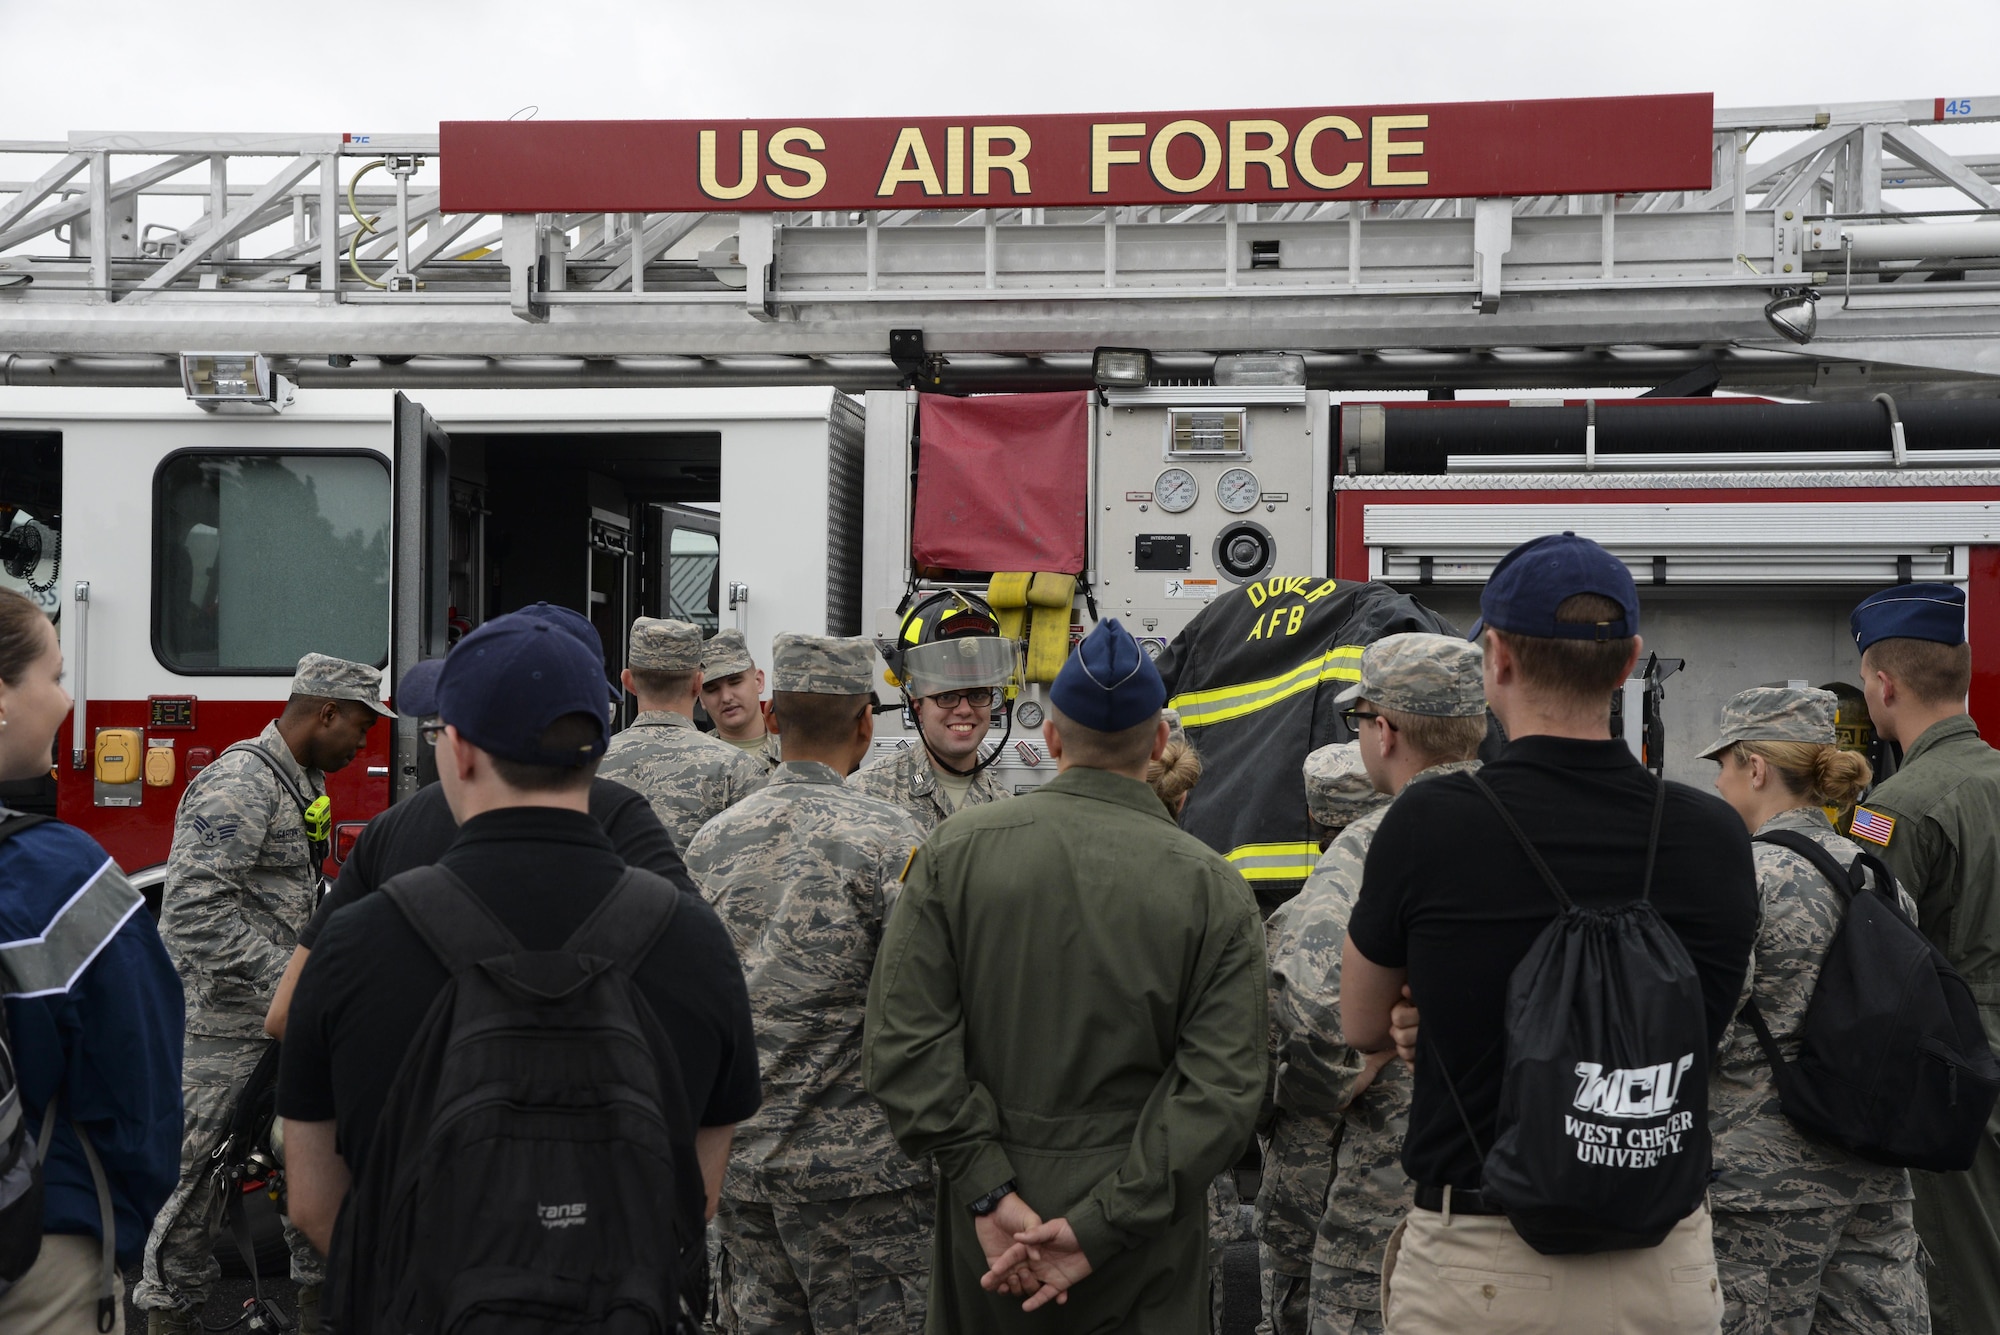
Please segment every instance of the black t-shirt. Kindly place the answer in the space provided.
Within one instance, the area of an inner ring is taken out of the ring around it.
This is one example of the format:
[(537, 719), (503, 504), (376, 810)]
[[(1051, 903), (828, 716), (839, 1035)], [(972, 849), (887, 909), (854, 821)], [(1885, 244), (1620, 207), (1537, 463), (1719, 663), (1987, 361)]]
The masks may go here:
[[(337, 913), (326, 925), (298, 982), (281, 1057), (278, 1114), (299, 1121), (338, 1120), (337, 1148), (358, 1178), (378, 1119), (409, 1045), (449, 975), (388, 896), (371, 894)], [(755, 1039), (742, 967), (723, 924), (698, 893), (683, 890), (676, 914), (633, 977), (678, 1053), (694, 1126), (724, 1126), (747, 1119), (761, 1103)], [(485, 813), (467, 821), (437, 864), (461, 878), (528, 951), (559, 949), (621, 878), (625, 865), (596, 821), (581, 813), (549, 808), (517, 808)]]
[[(441, 784), (431, 784), (376, 816), (363, 829), (333, 885), (298, 938), (298, 944), (310, 951), (333, 913), (371, 893), (401, 871), (436, 864), (458, 835), (458, 823), (449, 809)], [(673, 844), (671, 836), (641, 794), (613, 780), (594, 778), (589, 796), (590, 814), (604, 829), (624, 863), (658, 873), (690, 893), (699, 893)]]
[[(1481, 1164), (1439, 1068), (1443, 1061), (1483, 1146), (1491, 1146), (1504, 1065), (1506, 992), (1510, 975), (1558, 910), (1555, 899), (1469, 775), (1447, 775), (1414, 784), (1390, 808), (1370, 848), (1349, 934), (1363, 956), (1384, 968), (1406, 967), (1420, 1019), (1412, 1112), (1403, 1152), (1404, 1169), (1414, 1183), (1477, 1189)], [(1480, 773), (1520, 825), (1574, 903), (1606, 908), (1638, 898), (1657, 780), (1633, 758), (1625, 743), (1531, 736), (1515, 740)], [(1758, 901), (1748, 833), (1736, 812), (1713, 795), (1674, 782), (1669, 785), (1651, 901), (1686, 947), (1700, 977), (1712, 1046), (1722, 1042), (1743, 983), (1756, 930)]]

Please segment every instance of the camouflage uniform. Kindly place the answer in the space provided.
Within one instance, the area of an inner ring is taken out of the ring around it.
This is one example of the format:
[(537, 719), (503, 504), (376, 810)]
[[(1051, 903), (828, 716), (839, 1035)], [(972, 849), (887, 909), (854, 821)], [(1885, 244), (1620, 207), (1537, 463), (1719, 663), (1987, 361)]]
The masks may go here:
[(934, 1199), (930, 1188), (839, 1200), (750, 1202), (723, 1197), (716, 1219), (725, 1239), (718, 1284), (722, 1299), (721, 1329), (732, 1332), (789, 1332), (836, 1335), (852, 1332), (923, 1332), (926, 1321)]
[[(248, 1041), (191, 1035), (186, 1040), (183, 1067), (184, 1132), (179, 1183), (157, 1217), (144, 1254), (142, 1277), (131, 1298), (140, 1309), (201, 1309), (221, 1271), (213, 1253), (216, 1238), (223, 1232), (228, 1189), (212, 1176), (212, 1157), (226, 1137), (239, 1094), (272, 1040)], [(302, 1235), (287, 1225), (283, 1233), (291, 1255), (291, 1278), (302, 1286), (323, 1283), (326, 1264)]]
[[(1413, 1089), (1409, 1068), (1392, 1058), (1357, 1095), (1367, 1061), (1344, 1041), (1339, 1010), (1341, 958), (1349, 920), (1360, 892), (1367, 851), (1389, 808), (1385, 802), (1351, 820), (1323, 855), (1301, 893), (1288, 904), (1272, 960), (1273, 1025), (1278, 1037), (1276, 1099), (1279, 1115), (1319, 1121), (1331, 1159), (1320, 1209), (1312, 1219), (1306, 1322), (1289, 1328), (1314, 1332), (1380, 1332), (1380, 1267), (1387, 1240), (1412, 1205), (1412, 1192), (1400, 1161)], [(1341, 704), (1364, 698), (1381, 707), (1433, 716), (1470, 717), (1484, 713), (1479, 650), (1460, 639), (1407, 632), (1377, 641), (1363, 654), (1360, 683), (1342, 694)], [(1410, 783), (1478, 769), (1477, 760), (1435, 765), (1411, 777)], [(1310, 1210), (1310, 1202), (1300, 1197), (1292, 1208)]]
[[(1236, 1180), (1235, 1172), (1231, 1170), (1218, 1175), (1211, 1183), (1206, 1194), (1208, 1245), (1209, 1291), (1212, 1335), (1224, 1335), (1224, 1263), (1227, 1248), (1237, 1243), (1254, 1240), (1255, 1232), (1251, 1208), (1243, 1201)], [(1259, 1335), (1267, 1335), (1261, 1322), (1258, 1328)]]
[[(1342, 1126), (1338, 1116), (1309, 1114), (1274, 1105), (1268, 1110), (1264, 1132), (1261, 1181), (1254, 1214), (1254, 1229), (1259, 1242), (1259, 1272), (1263, 1317), (1258, 1330), (1278, 1335), (1305, 1335), (1309, 1319), (1308, 1296), (1314, 1240), (1330, 1186)], [(1350, 742), (1318, 748), (1303, 763), (1308, 807), (1313, 820), (1336, 836), (1358, 819), (1385, 806), (1389, 798), (1375, 790), (1362, 767), (1356, 743)], [(1304, 893), (1278, 907), (1266, 923), (1267, 950), (1274, 967), (1297, 947), (1295, 909), (1311, 901)], [(1271, 996), (1273, 1069), (1283, 1060), (1278, 1019), (1280, 1000), (1274, 971)]]
[[(224, 1137), (241, 1089), (270, 1042), (263, 1032), (263, 1019), (302, 929), (314, 913), (320, 876), (297, 804), (264, 762), (241, 751), (225, 753), (189, 781), (177, 811), (163, 894), (160, 932), (187, 995), (187, 1042), (183, 1074), (184, 1134), (180, 1182), (154, 1222), (133, 1302), (142, 1309), (200, 1308), (219, 1270), (211, 1252), (226, 1200), (223, 1185), (209, 1174), (210, 1157)], [(367, 666), (312, 653), (300, 662), (292, 694), (367, 702), (381, 714), (379, 672)], [(324, 775), (300, 766), (274, 720), (254, 741), (291, 779), (308, 801), (325, 793)], [(324, 1279), (324, 1263), (303, 1236), (286, 1226), (293, 1280), (316, 1286)]]
[[(669, 710), (641, 712), (629, 727), (612, 738), (599, 765), (598, 776), (620, 782), (645, 796), (679, 850), (685, 850), (703, 824), (763, 785), (768, 772), (757, 759), (697, 729), (690, 717)], [(700, 633), (691, 623), (639, 617), (631, 629), (627, 660), (633, 669), (678, 673), (697, 672), (702, 660)]]
[[(1363, 1073), (1365, 1058), (1344, 1042), (1339, 1009), (1339, 976), (1346, 929), (1361, 888), (1367, 851), (1389, 807), (1380, 807), (1351, 823), (1325, 853), (1299, 896), (1289, 906), (1290, 950), (1273, 964), (1274, 1021), (1281, 1034), (1277, 1099), (1280, 1110), (1332, 1119), (1338, 1126), (1332, 1172), (1312, 1244), (1308, 1329), (1316, 1335), (1326, 1331), (1379, 1332), (1382, 1327), (1379, 1302), (1380, 1262), (1389, 1237), (1411, 1206), (1412, 1192), (1400, 1162), (1413, 1089), (1409, 1069), (1397, 1059), (1387, 1062), (1358, 1097), (1353, 1092)], [(1438, 765), (1411, 778), (1412, 785), (1436, 776), (1478, 769), (1476, 760)]]
[(782, 762), (780, 738), (775, 734), (767, 732), (742, 743), (717, 736), (722, 741), (761, 766), (767, 775), (778, 767)]
[[(1760, 843), (1753, 845), (1760, 904), (1758, 934), (1737, 1014), (1712, 1069), (1709, 1098), (1715, 1177), (1710, 1191), (1715, 1252), (1725, 1301), (1723, 1328), (1729, 1335), (1828, 1328), (1859, 1333), (1923, 1335), (1930, 1325), (1912, 1213), (1910, 1176), (1902, 1169), (1879, 1166), (1807, 1138), (1781, 1112), (1770, 1065), (1753, 1029), (1739, 1014), (1753, 996), (1780, 1048), (1793, 1058), (1825, 952), (1844, 915), (1844, 899), (1806, 858), (1786, 848)], [(1837, 698), (1826, 690), (1762, 687), (1738, 693), (1722, 709), (1720, 738), (1701, 754), (1714, 759), (1738, 742), (1773, 741), (1834, 745)], [(1757, 832), (1792, 830), (1813, 838), (1844, 864), (1852, 860), (1854, 846), (1836, 832), (1820, 807), (1807, 805), (1780, 812)], [(1915, 921), (1916, 905), (1901, 892), (1902, 908)]]
[[(706, 684), (740, 673), (755, 672), (756, 665), (741, 631), (732, 627), (720, 629), (702, 645), (700, 666)], [(768, 774), (782, 762), (778, 736), (765, 732), (753, 744), (717, 737), (762, 765)]]
[(742, 631), (733, 627), (725, 627), (701, 644), (699, 665), (705, 680), (711, 681), (741, 673), (754, 671), (756, 666)]
[[(177, 812), (162, 899), (161, 936), (181, 978), (188, 1004), (183, 1083), (184, 1133), (180, 1182), (154, 1222), (133, 1302), (142, 1309), (201, 1308), (220, 1270), (211, 1253), (226, 1202), (225, 1186), (209, 1174), (210, 1157), (224, 1137), (241, 1089), (270, 1041), (263, 1033), (263, 1019), (301, 930), (313, 913), (319, 877), (297, 806), (266, 765), (252, 755), (236, 752), (221, 756), (190, 781)], [(324, 776), (299, 765), (273, 721), (255, 740), (292, 778), (309, 800), (325, 793)], [(324, 1263), (301, 1233), (286, 1227), (292, 1278), (303, 1285), (323, 1282)]]
[[(1781, 1113), (1769, 1066), (1752, 1028), (1740, 1018), (1734, 1022), (1711, 1077), (1710, 1107), (1717, 1177), (1711, 1190), (1716, 1255), (1725, 1293), (1724, 1331), (1808, 1330), (1817, 1312), (1843, 1329), (1864, 1332), (1928, 1332), (1928, 1306), (1918, 1268), (1909, 1176), (1900, 1169), (1878, 1166), (1807, 1139)], [(1753, 968), (1738, 1008), (1753, 995), (1782, 1048), (1796, 1056), (1796, 1041), (1827, 945), (1842, 916), (1842, 900), (1813, 866), (1792, 851), (1760, 844), (1754, 850), (1759, 879), (1761, 917)], [(1852, 849), (1817, 808), (1798, 808), (1775, 816), (1760, 829), (1805, 832), (1845, 861)], [(1903, 893), (1903, 907), (1914, 918), (1914, 903)]]
[(690, 717), (670, 711), (640, 712), (632, 725), (612, 738), (598, 770), (600, 777), (617, 781), (644, 795), (678, 847), (685, 850), (705, 823), (763, 786), (769, 773), (757, 759), (697, 730)]
[(742, 742), (717, 737), (761, 766), (767, 775), (783, 763), (778, 735), (767, 732), (755, 738)]
[[(861, 1078), (862, 1025), (875, 953), (903, 871), (922, 835), (902, 810), (844, 787), (834, 769), (815, 761), (780, 765), (767, 787), (706, 825), (687, 848), (686, 861), (729, 931), (747, 973), (765, 1097), (758, 1114), (738, 1128), (719, 1211), (727, 1325), (743, 1332), (922, 1331), (925, 1317), (933, 1211), (931, 1172), (902, 1153)], [(870, 643), (786, 635), (779, 637), (773, 670), (780, 690), (861, 686), (815, 693), (860, 695), (869, 689)]]
[[(940, 792), (929, 751), (919, 737), (893, 754), (863, 768), (847, 778), (848, 787), (906, 809), (926, 836), (954, 811)], [(978, 805), (1014, 796), (988, 767), (975, 775), (959, 809)]]
[[(1710, 1190), (1715, 1248), (1725, 1301), (1724, 1330), (1729, 1335), (1768, 1330), (1804, 1332), (1817, 1323), (1848, 1331), (1920, 1335), (1930, 1329), (1927, 1298), (1919, 1267), (1909, 1174), (1900, 1169), (1876, 1165), (1808, 1139), (1781, 1113), (1769, 1064), (1750, 1025), (1734, 1021), (1710, 1079), (1710, 1112), (1717, 1177)], [(1801, 854), (1759, 843), (1754, 846), (1762, 912), (1751, 972), (1737, 1009), (1753, 995), (1782, 1050), (1792, 1057), (1827, 945), (1842, 919), (1842, 898)], [(1835, 831), (1819, 807), (1802, 807), (1775, 816), (1759, 831), (1794, 830), (1808, 834), (1844, 862), (1852, 859), (1854, 846)], [(1916, 907), (1905, 892), (1902, 906), (1914, 920)]]

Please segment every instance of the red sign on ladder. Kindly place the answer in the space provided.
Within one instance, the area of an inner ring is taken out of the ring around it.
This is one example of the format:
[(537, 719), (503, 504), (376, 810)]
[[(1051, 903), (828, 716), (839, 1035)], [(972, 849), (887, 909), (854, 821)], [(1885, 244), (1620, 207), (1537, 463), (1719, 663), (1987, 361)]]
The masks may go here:
[(1713, 96), (1696, 94), (1531, 101), (1081, 115), (734, 121), (459, 121), (440, 125), (443, 207), (445, 212), (663, 212), (998, 208), (1630, 193), (1711, 187)]

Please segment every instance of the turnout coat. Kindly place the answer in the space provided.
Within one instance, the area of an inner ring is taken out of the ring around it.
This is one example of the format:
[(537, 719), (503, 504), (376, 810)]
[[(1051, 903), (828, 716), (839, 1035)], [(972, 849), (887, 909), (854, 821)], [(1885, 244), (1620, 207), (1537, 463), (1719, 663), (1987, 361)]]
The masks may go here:
[[(938, 1174), (937, 1224), (928, 1329), (934, 1332), (1077, 1332), (1134, 1329), (1162, 1335), (1204, 1335), (1208, 1327), (1205, 1190), (1247, 1147), (1264, 1093), (1268, 1062), (1264, 939), (1253, 896), (1225, 860), (1173, 825), (1149, 786), (1127, 777), (1072, 765), (1036, 793), (954, 814), (914, 854), (877, 958), (867, 1009), (865, 1078), (911, 1157), (934, 1156)], [(1018, 1298), (985, 1293), (978, 1284), (985, 1267), (968, 1204), (1010, 1180), (1042, 1218), (1067, 1217), (1095, 1271), (1061, 1305), (1024, 1315)]]
[(1361, 654), (1374, 641), (1401, 632), (1460, 633), (1450, 622), (1384, 583), (1275, 576), (1225, 593), (1203, 608), (1159, 658), (1158, 669), (1190, 740), (1202, 756), (1204, 778), (1189, 794), (1180, 825), (1223, 855), (1251, 883), (1265, 915), (1297, 894), (1318, 863), (1320, 849), (1309, 822), (1301, 767), (1308, 752), (1326, 744), (1353, 740), (1335, 698), (1359, 678)]

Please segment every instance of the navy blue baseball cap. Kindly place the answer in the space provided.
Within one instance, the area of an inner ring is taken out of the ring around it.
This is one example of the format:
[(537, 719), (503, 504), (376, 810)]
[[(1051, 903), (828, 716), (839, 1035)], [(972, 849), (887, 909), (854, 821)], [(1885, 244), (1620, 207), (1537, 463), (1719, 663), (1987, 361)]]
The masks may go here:
[[(570, 608), (542, 601), (517, 610), (519, 614), (544, 620), (579, 639), (602, 664), (604, 660), (603, 642), (595, 626), (585, 616)], [(616, 702), (623, 700), (623, 688), (607, 677), (606, 683), (609, 701)]]
[(1104, 732), (1115, 732), (1134, 726), (1159, 713), (1166, 701), (1166, 692), (1156, 666), (1116, 617), (1101, 621), (1067, 659), (1049, 690), (1050, 701), (1068, 718), (1085, 727)]
[[(437, 684), (445, 658), (421, 660), (407, 672), (395, 698), (404, 713), (417, 718), (437, 714)], [(603, 656), (601, 637), (587, 618), (569, 608), (539, 602), (519, 610), (515, 615), (542, 620), (579, 640), (601, 664)], [(622, 700), (622, 689), (607, 679), (606, 686), (609, 702)]]
[[(1568, 531), (1536, 538), (1513, 549), (1496, 566), (1480, 596), (1480, 615), (1467, 637), (1476, 640), (1487, 626), (1529, 637), (1598, 640), (1614, 640), (1638, 635), (1640, 619), (1636, 587), (1627, 566), (1597, 543)], [(1560, 622), (1555, 618), (1561, 602), (1578, 594), (1598, 594), (1620, 605), (1620, 617), (1597, 623)]]
[(412, 666), (406, 674), (394, 699), (399, 710), (404, 716), (421, 718), (437, 714), (437, 685), (445, 660), (444, 658), (423, 660)]
[(1912, 583), (1878, 591), (1857, 604), (1849, 620), (1858, 650), (1864, 652), (1876, 641), (1891, 638), (1920, 639), (1952, 646), (1965, 644), (1966, 594), (1960, 587), (1942, 583)]
[[(602, 663), (579, 638), (542, 617), (514, 613), (498, 617), (468, 634), (442, 662), (435, 690), (436, 713), (474, 745), (497, 756), (529, 764), (573, 766), (602, 754), (609, 738)], [(556, 753), (544, 750), (539, 738), (555, 720), (572, 713), (585, 715), (596, 724), (591, 742), (573, 752)]]

